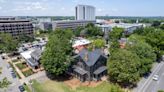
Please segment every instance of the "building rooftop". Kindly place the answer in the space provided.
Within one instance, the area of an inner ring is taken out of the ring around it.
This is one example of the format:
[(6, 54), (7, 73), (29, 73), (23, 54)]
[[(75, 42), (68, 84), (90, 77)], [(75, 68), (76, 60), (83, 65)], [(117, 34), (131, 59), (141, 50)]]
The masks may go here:
[(142, 26), (142, 24), (135, 24), (123, 23), (111, 23), (113, 24), (108, 24), (112, 27), (116, 27), (127, 28), (137, 26)]
[(73, 48), (84, 45), (87, 45), (91, 43), (92, 42), (88, 40), (83, 38), (78, 38), (80, 39), (75, 39), (75, 41), (74, 41), (72, 46)]
[(60, 21), (53, 21), (53, 23), (70, 23), (73, 22), (71, 23), (78, 22), (96, 22), (96, 20), (62, 20)]
[(0, 23), (13, 23), (26, 22), (31, 22), (28, 20), (0, 20)]
[(101, 49), (96, 49), (93, 51), (89, 51), (86, 49), (84, 49), (75, 57), (74, 58), (80, 57), (84, 60), (82, 61), (86, 61), (84, 62), (89, 66), (91, 66), (95, 64), (100, 57), (101, 56), (105, 57), (106, 59), (107, 57), (107, 55), (106, 57)]
[(30, 55), (33, 57), (35, 57), (35, 59), (39, 60), (41, 56), (42, 52), (42, 50), (40, 49), (35, 49)]
[(21, 54), (23, 58), (27, 60), (31, 58), (31, 53), (35, 50), (31, 50), (23, 52)]

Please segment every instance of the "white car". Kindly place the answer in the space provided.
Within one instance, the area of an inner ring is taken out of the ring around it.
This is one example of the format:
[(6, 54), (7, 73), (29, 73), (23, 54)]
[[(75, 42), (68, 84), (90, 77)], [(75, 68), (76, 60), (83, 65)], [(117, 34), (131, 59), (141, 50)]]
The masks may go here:
[(158, 75), (154, 75), (153, 78), (153, 80), (158, 81), (159, 77)]

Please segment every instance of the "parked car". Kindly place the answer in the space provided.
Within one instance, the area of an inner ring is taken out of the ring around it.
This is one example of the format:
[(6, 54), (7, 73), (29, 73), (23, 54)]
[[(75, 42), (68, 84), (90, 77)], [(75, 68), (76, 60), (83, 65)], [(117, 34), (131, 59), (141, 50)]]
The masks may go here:
[(10, 64), (7, 64), (7, 68), (10, 69), (11, 68)]
[(153, 80), (158, 81), (159, 77), (158, 75), (154, 75), (153, 78)]
[(11, 72), (12, 78), (16, 78), (16, 74), (15, 74), (14, 70), (9, 71)]
[(10, 72), (14, 71), (12, 67), (9, 68)]
[(24, 92), (25, 90), (25, 89), (22, 85), (18, 87), (20, 91), (20, 92)]

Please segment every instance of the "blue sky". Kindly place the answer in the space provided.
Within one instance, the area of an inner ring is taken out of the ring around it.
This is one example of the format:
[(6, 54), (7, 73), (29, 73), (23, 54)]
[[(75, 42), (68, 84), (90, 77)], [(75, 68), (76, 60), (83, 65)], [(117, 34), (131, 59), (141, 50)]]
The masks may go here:
[(71, 16), (75, 15), (74, 11), (75, 13), (74, 7), (78, 4), (83, 4), (92, 5), (96, 7), (96, 15), (101, 15), (106, 16), (104, 15), (115, 16), (164, 16), (164, 0), (0, 0), (0, 16)]

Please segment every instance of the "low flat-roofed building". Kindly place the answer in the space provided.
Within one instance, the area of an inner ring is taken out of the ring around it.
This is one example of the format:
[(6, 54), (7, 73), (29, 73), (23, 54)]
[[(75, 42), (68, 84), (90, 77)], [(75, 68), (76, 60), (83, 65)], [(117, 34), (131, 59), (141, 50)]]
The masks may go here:
[(84, 27), (89, 23), (93, 23), (94, 24), (97, 22), (93, 20), (65, 20), (63, 21), (54, 21), (52, 25), (53, 29), (53, 30), (58, 29), (73, 29), (73, 30), (77, 28), (78, 27)]
[(25, 60), (25, 61), (31, 68), (35, 69), (39, 68), (41, 55), (43, 51), (40, 49), (31, 49), (33, 50), (29, 50), (21, 53), (21, 55)]
[(33, 26), (31, 22), (27, 20), (0, 20), (0, 32), (9, 33), (10, 34), (14, 37), (18, 36), (23, 35), (33, 36)]
[(101, 25), (99, 24), (96, 25), (101, 29), (104, 34), (104, 37), (107, 41), (109, 38), (109, 32), (112, 31), (112, 27), (110, 25), (104, 24)]
[(107, 24), (110, 25), (113, 29), (113, 27), (117, 27), (122, 28), (124, 29), (125, 33), (129, 34), (134, 33), (132, 32), (138, 28), (144, 27), (143, 26), (143, 24), (135, 24), (121, 23), (113, 23), (111, 24)]

